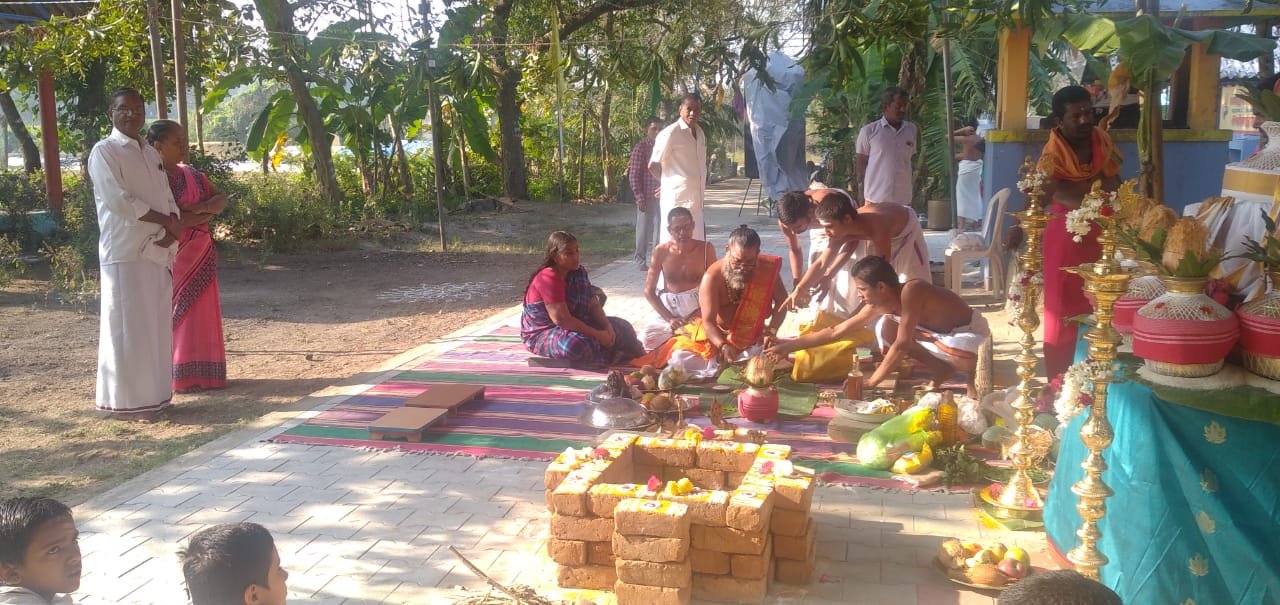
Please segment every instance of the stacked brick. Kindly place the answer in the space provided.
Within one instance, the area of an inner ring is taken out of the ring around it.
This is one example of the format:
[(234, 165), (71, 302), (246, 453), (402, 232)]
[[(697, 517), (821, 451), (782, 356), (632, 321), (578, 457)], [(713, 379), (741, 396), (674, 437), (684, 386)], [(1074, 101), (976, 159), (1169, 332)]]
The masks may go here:
[(639, 498), (621, 500), (614, 511), (615, 531), (613, 538), (617, 582), (613, 588), (619, 604), (672, 605), (685, 605), (689, 602), (693, 575), (689, 557), (691, 515), (689, 507), (683, 503)]
[[(815, 484), (811, 473), (799, 472), (790, 464), (790, 447), (717, 440), (696, 441), (615, 435), (589, 454), (565, 454), (547, 469), (548, 502), (553, 512), (548, 552), (560, 566), (559, 585), (565, 587), (616, 591), (619, 605), (659, 605), (685, 603), (691, 598), (710, 601), (754, 603), (763, 600), (772, 581), (799, 584), (810, 582), (816, 559), (816, 533), (809, 513)], [(688, 477), (697, 488), (687, 493), (639, 485), (651, 476), (673, 481)]]
[(558, 564), (557, 581), (561, 587), (612, 591), (617, 578), (611, 541), (614, 528), (611, 509), (596, 507), (606, 515), (593, 514), (591, 492), (597, 486), (638, 489), (642, 486), (622, 484), (634, 475), (631, 445), (637, 438), (633, 435), (615, 435), (600, 446), (587, 452), (565, 452), (549, 465), (544, 475), (548, 505), (552, 512), (548, 556)]

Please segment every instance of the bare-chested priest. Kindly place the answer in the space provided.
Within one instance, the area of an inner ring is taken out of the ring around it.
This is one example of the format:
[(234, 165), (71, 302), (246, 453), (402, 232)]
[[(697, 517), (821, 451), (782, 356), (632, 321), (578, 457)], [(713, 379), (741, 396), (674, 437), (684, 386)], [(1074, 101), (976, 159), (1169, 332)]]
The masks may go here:
[(908, 357), (922, 362), (931, 370), (934, 387), (939, 386), (958, 372), (965, 375), (970, 397), (975, 395), (974, 380), (978, 348), (990, 335), (988, 324), (981, 314), (967, 305), (956, 293), (920, 279), (899, 283), (896, 270), (882, 256), (871, 256), (857, 261), (851, 272), (856, 289), (865, 305), (854, 316), (835, 326), (795, 339), (781, 342), (765, 351), (778, 356), (848, 338), (850, 334), (876, 320), (875, 333), (884, 358), (865, 384), (870, 387), (878, 385)]
[[(826, 196), (815, 209), (815, 216), (833, 244), (818, 262), (826, 264), (835, 252), (836, 243), (861, 239), (862, 244), (854, 255), (860, 259), (874, 255), (882, 257), (890, 264), (902, 283), (917, 279), (931, 281), (931, 275), (927, 248), (917, 215), (911, 207), (898, 204), (867, 204), (855, 209), (850, 201), (842, 196)], [(807, 286), (802, 280), (797, 289)]]
[(685, 207), (674, 207), (668, 212), (666, 223), (671, 239), (655, 247), (650, 261), (645, 284), (645, 298), (663, 320), (644, 327), (643, 341), (647, 350), (655, 348), (671, 337), (674, 331), (684, 325), (698, 313), (698, 287), (704, 273), (717, 258), (714, 247), (710, 243), (693, 238), (694, 224), (692, 213)]

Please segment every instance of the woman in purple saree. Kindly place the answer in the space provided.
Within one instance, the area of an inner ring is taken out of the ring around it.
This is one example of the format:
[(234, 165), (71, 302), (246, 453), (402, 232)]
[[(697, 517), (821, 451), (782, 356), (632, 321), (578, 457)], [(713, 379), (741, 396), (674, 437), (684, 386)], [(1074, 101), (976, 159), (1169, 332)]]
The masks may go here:
[(214, 186), (204, 174), (184, 163), (188, 147), (188, 136), (181, 124), (170, 120), (156, 120), (150, 127), (147, 138), (160, 154), (176, 202), (180, 209), (183, 228), (173, 272), (172, 318), (173, 322), (173, 388), (176, 393), (226, 387), (226, 361), (216, 271), (218, 256), (208, 226), (209, 220), (226, 209), (227, 197)]

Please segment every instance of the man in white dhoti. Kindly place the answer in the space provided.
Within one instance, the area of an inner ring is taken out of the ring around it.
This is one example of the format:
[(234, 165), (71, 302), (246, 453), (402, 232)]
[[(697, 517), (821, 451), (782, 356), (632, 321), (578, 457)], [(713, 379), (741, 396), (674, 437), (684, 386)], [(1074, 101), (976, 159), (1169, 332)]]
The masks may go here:
[(693, 237), (706, 241), (706, 231), (703, 219), (703, 206), (707, 174), (707, 156), (705, 132), (696, 124), (702, 112), (699, 97), (695, 94), (686, 94), (680, 103), (680, 118), (660, 132), (655, 141), (648, 169), (659, 181), (661, 226), (660, 230), (662, 243), (670, 240), (666, 215), (675, 207), (689, 208), (694, 220)]
[(693, 218), (689, 210), (681, 206), (671, 210), (665, 218), (671, 240), (655, 247), (647, 273), (644, 296), (661, 320), (646, 326), (643, 331), (642, 340), (647, 350), (654, 349), (670, 338), (675, 330), (687, 324), (699, 312), (698, 288), (705, 270), (717, 260), (715, 249), (710, 243), (695, 238)]
[(817, 331), (796, 339), (781, 342), (765, 352), (781, 356), (794, 351), (822, 345), (842, 339), (873, 322), (884, 359), (865, 383), (868, 387), (876, 387), (908, 357), (924, 363), (931, 370), (932, 386), (939, 387), (956, 373), (965, 374), (969, 395), (975, 396), (974, 378), (979, 347), (991, 336), (986, 319), (951, 290), (917, 279), (899, 284), (895, 269), (881, 256), (870, 256), (857, 262), (851, 271), (858, 293), (865, 305), (854, 316), (833, 327)]
[(911, 207), (894, 204), (865, 204), (855, 210), (850, 202), (842, 196), (827, 196), (815, 210), (816, 217), (833, 242), (843, 242), (853, 239), (862, 241), (854, 255), (860, 259), (875, 255), (885, 258), (899, 275), (902, 284), (913, 279), (931, 280), (927, 247), (917, 215)]
[(981, 136), (977, 136), (974, 126), (967, 126), (953, 132), (953, 141), (961, 145), (963, 149), (954, 156), (958, 161), (956, 192), (958, 222), (957, 227), (962, 231), (981, 231), (984, 212), (981, 188), (981, 181), (985, 143)]
[(174, 239), (180, 236), (179, 212), (157, 151), (139, 136), (145, 117), (144, 102), (137, 90), (121, 89), (112, 92), (109, 115), (113, 126), (110, 136), (95, 144), (87, 164), (93, 186), (100, 233), (101, 311), (96, 408), (122, 418), (146, 417), (170, 405), (172, 394), (172, 335), (171, 310), (172, 290), (171, 265), (177, 246)]

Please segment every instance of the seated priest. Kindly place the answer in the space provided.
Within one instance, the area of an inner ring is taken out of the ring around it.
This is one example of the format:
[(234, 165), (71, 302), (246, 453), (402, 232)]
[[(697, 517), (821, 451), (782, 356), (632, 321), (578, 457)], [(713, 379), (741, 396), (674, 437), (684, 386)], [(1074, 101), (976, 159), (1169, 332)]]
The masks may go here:
[(730, 233), (725, 258), (714, 262), (703, 275), (699, 287), (699, 316), (678, 330), (675, 336), (658, 348), (633, 362), (637, 366), (648, 364), (660, 367), (669, 363), (682, 365), (692, 377), (714, 377), (726, 364), (744, 358), (744, 353), (758, 352), (766, 336), (773, 334), (785, 315), (781, 305), (787, 295), (780, 279), (781, 258), (760, 253), (761, 241), (759, 235), (745, 224)]
[[(788, 310), (809, 307), (812, 293), (817, 293), (818, 309), (843, 318), (852, 314), (857, 302), (848, 280), (847, 271), (859, 242), (851, 238), (837, 245), (835, 255), (823, 256), (830, 246), (830, 238), (818, 222), (815, 212), (817, 206), (829, 196), (843, 197), (852, 203), (852, 197), (844, 190), (829, 188), (818, 188), (784, 193), (778, 204), (778, 226), (787, 243), (789, 261), (795, 281), (793, 291), (787, 302)], [(798, 235), (808, 231), (810, 242), (807, 258)]]
[(765, 353), (779, 356), (841, 340), (875, 321), (875, 333), (884, 359), (865, 384), (874, 388), (907, 357), (925, 363), (932, 373), (932, 386), (937, 387), (957, 373), (965, 374), (969, 396), (975, 396), (974, 377), (979, 346), (990, 336), (989, 326), (981, 314), (967, 305), (956, 293), (918, 278), (901, 284), (894, 268), (881, 256), (869, 256), (858, 261), (851, 271), (856, 289), (864, 304), (854, 316), (837, 325), (770, 347)]
[(526, 290), (521, 321), (521, 340), (529, 351), (540, 356), (575, 366), (592, 367), (614, 364), (629, 360), (644, 352), (632, 326), (624, 319), (606, 316), (600, 299), (588, 278), (586, 269), (580, 264), (580, 254), (576, 238), (566, 231), (554, 231), (549, 237), (543, 263), (533, 274)]
[(699, 313), (698, 286), (706, 270), (717, 258), (713, 245), (693, 237), (694, 223), (692, 213), (685, 207), (674, 207), (668, 213), (666, 223), (671, 239), (655, 246), (645, 280), (645, 298), (663, 320), (644, 327), (643, 341), (646, 349), (656, 348), (670, 338), (675, 330), (686, 324)]

